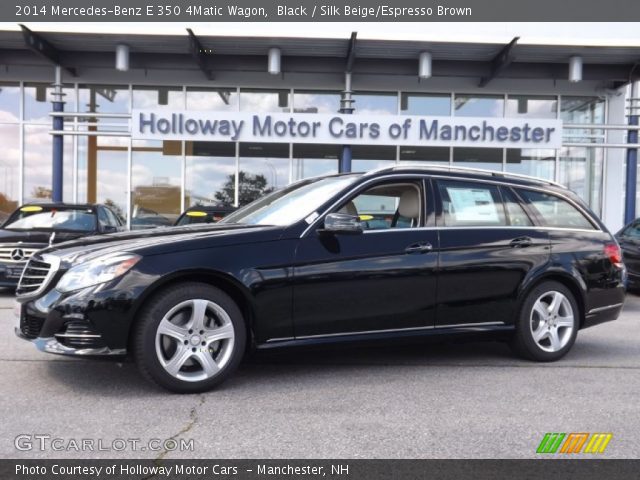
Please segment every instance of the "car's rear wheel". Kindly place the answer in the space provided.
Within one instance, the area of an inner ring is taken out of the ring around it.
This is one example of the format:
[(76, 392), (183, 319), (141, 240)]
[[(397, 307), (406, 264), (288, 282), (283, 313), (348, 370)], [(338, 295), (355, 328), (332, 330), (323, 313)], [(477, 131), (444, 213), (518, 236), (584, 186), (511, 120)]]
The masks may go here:
[(556, 360), (564, 356), (573, 347), (579, 326), (579, 310), (573, 294), (567, 287), (558, 282), (546, 281), (535, 287), (526, 297), (521, 308), (512, 345), (517, 353), (529, 359), (543, 362)]
[(235, 302), (222, 290), (205, 284), (195, 283), (185, 283), (164, 290), (150, 301), (141, 313), (135, 333), (135, 358), (141, 372), (162, 387), (178, 393), (195, 393), (209, 390), (229, 377), (237, 367), (245, 350), (246, 334), (243, 316)]

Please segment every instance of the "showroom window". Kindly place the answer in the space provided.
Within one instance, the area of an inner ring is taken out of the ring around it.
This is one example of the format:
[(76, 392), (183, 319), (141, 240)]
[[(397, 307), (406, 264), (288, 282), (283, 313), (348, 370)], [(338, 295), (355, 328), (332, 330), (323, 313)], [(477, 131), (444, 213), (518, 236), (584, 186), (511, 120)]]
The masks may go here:
[(396, 146), (355, 145), (351, 147), (352, 149), (352, 172), (365, 172), (380, 168), (394, 166), (396, 163)]
[[(49, 83), (31, 83), (27, 82), (24, 86), (24, 120), (33, 123), (42, 123), (51, 124), (51, 118), (48, 114), (52, 111), (52, 106), (51, 102), (53, 99), (52, 93), (53, 89)], [(66, 111), (76, 111), (75, 90), (72, 85), (64, 85), (63, 89), (65, 106), (64, 107)]]
[(500, 171), (502, 170), (503, 156), (503, 149), (485, 148), (457, 147), (453, 149), (453, 158), (454, 166), (458, 166), (470, 168), (475, 168)]
[(18, 206), (20, 193), (19, 189), (20, 149), (20, 127), (19, 123), (20, 117), (20, 87), (18, 83), (0, 82), (0, 142), (4, 148), (0, 159), (0, 223), (3, 223), (13, 210)]
[[(239, 147), (238, 198), (238, 206), (242, 206), (266, 194), (285, 186), (289, 183), (289, 144), (265, 143), (241, 143)], [(227, 201), (232, 200), (228, 197)]]
[(131, 229), (140, 229), (173, 225), (181, 211), (181, 182), (182, 142), (176, 141), (153, 141), (133, 140), (132, 145), (132, 172)]
[(556, 151), (553, 149), (507, 149), (506, 164), (506, 171), (512, 173), (537, 177), (549, 180), (554, 180), (555, 176), (555, 163)]
[[(130, 91), (128, 86), (108, 85), (80, 85), (78, 90), (79, 100), (79, 107), (81, 112), (96, 113), (129, 113), (130, 109), (131, 99)], [(103, 130), (120, 130), (128, 131), (127, 118), (99, 118), (88, 116), (86, 117), (80, 117), (78, 121), (85, 122), (98, 123), (98, 129)], [(96, 130), (96, 127), (89, 127), (88, 130)]]
[(456, 94), (454, 101), (455, 110), (453, 115), (461, 117), (504, 117), (504, 96), (500, 95), (476, 95)]
[(191, 110), (238, 111), (239, 97), (236, 89), (224, 88), (186, 87), (186, 109)]
[(102, 203), (109, 205), (122, 219), (127, 219), (127, 194), (129, 183), (129, 178), (127, 169), (128, 159), (128, 139), (121, 137), (99, 136), (79, 136), (78, 141), (77, 159), (78, 171), (78, 187), (77, 197), (79, 202)]
[(181, 87), (155, 86), (133, 86), (133, 108), (145, 109), (148, 108), (160, 108), (183, 109), (185, 104), (183, 92)]
[(507, 100), (506, 113), (506, 117), (519, 117), (544, 118), (553, 119), (557, 118), (557, 106), (558, 102), (556, 96), (541, 96), (509, 95)]
[(286, 90), (241, 89), (240, 94), (240, 111), (273, 112), (289, 112), (291, 104), (290, 91)]
[(357, 92), (353, 94), (354, 101), (353, 106), (355, 109), (354, 114), (365, 115), (390, 114), (397, 114), (398, 110), (398, 96), (396, 93), (380, 92)]
[(294, 93), (294, 106), (294, 112), (299, 113), (337, 113), (340, 108), (340, 100), (341, 96), (340, 92), (318, 91), (295, 90)]
[(400, 110), (401, 114), (414, 115), (446, 116), (450, 116), (451, 112), (451, 95), (441, 95), (417, 93), (401, 93), (401, 106)]
[(232, 142), (196, 142), (186, 141), (185, 146), (186, 152), (185, 189), (185, 206), (202, 205), (233, 205), (235, 201), (236, 177), (236, 144)]
[(449, 164), (450, 155), (451, 149), (448, 147), (423, 147), (401, 146), (400, 149), (400, 162), (409, 164), (434, 163)]
[(293, 144), (292, 175), (292, 180), (294, 181), (310, 177), (338, 173), (338, 160), (341, 153), (342, 147), (338, 145), (312, 144)]

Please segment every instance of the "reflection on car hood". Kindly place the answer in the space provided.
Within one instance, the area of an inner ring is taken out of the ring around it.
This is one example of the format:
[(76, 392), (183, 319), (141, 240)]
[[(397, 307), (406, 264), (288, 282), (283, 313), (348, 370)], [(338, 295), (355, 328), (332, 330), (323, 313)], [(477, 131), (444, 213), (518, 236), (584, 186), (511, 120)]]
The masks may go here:
[(260, 232), (281, 232), (283, 227), (230, 224), (226, 225), (198, 224), (184, 227), (170, 227), (124, 232), (105, 235), (94, 236), (68, 242), (45, 249), (42, 253), (50, 253), (60, 257), (64, 263), (79, 263), (107, 254), (126, 251), (143, 255), (148, 253), (153, 254), (164, 253), (179, 250), (212, 247), (211, 240), (220, 238), (220, 244), (227, 243), (235, 243), (252, 240), (241, 238), (250, 235), (254, 235)]

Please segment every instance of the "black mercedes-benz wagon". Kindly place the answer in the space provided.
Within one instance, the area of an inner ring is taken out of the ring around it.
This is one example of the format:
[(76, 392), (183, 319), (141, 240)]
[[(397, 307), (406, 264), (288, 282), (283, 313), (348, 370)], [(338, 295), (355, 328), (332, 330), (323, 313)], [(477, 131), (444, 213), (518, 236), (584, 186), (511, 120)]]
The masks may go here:
[(166, 388), (178, 392), (202, 392), (225, 380), (235, 370), (247, 350), (361, 340), (382, 340), (394, 337), (495, 332), (508, 339), (516, 352), (534, 361), (556, 361), (570, 350), (580, 329), (617, 318), (624, 304), (625, 269), (617, 242), (598, 219), (571, 191), (549, 182), (500, 173), (435, 167), (398, 166), (364, 174), (347, 174), (305, 179), (245, 206), (218, 223), (113, 234), (63, 243), (34, 254), (23, 272), (18, 289), (18, 335), (35, 343), (42, 351), (71, 355), (132, 355), (144, 375)]

